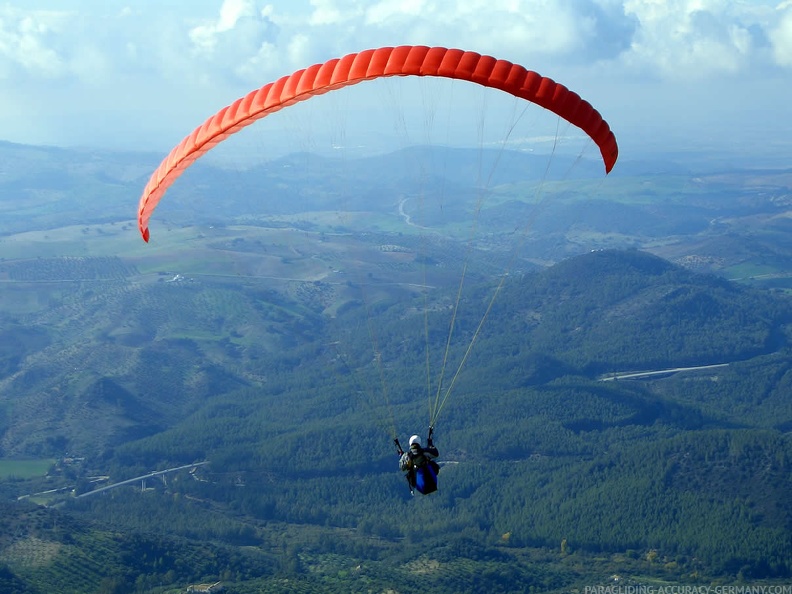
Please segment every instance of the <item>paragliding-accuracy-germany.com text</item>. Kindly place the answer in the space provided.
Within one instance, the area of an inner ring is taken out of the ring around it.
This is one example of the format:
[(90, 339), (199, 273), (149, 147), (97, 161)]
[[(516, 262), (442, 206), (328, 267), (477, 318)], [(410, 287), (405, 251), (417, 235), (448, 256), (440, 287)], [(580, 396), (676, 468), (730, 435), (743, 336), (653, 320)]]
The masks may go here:
[(715, 586), (703, 585), (621, 585), (595, 586), (586, 586), (582, 594), (792, 594), (792, 585), (719, 585)]

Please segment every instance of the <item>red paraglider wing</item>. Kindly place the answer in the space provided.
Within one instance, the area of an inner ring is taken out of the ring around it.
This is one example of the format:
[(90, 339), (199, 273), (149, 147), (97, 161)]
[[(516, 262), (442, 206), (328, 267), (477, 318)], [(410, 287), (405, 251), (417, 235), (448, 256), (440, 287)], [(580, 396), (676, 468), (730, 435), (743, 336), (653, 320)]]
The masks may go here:
[(421, 46), (400, 46), (374, 49), (352, 54), (304, 69), (265, 85), (217, 112), (178, 144), (155, 170), (145, 188), (139, 202), (138, 225), (144, 240), (149, 241), (148, 223), (154, 209), (170, 185), (197, 159), (226, 138), (257, 120), (288, 106), (326, 92), (376, 78), (399, 76), (428, 76), (465, 80), (502, 91), (534, 103), (551, 111), (584, 131), (599, 147), (608, 174), (617, 160), (618, 150), (616, 140), (609, 126), (591, 104), (559, 83), (510, 62), (464, 50)]

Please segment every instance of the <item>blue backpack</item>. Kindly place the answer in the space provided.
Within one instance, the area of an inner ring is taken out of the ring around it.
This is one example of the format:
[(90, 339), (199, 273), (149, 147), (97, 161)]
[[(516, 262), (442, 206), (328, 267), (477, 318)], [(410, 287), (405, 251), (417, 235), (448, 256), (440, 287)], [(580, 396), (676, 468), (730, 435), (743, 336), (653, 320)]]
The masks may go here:
[(416, 469), (416, 489), (421, 493), (425, 495), (433, 492), (437, 490), (437, 476), (439, 469), (439, 465), (433, 460), (429, 460), (428, 463)]

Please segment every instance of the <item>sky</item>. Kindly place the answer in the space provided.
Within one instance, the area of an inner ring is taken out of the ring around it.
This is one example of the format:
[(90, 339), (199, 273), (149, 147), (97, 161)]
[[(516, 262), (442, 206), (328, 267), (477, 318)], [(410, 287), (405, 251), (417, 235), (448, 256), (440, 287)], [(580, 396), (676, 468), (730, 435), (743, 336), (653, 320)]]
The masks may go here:
[(641, 158), (645, 153), (711, 150), (735, 160), (764, 157), (789, 167), (792, 143), (792, 0), (338, 0), (0, 0), (0, 140), (29, 144), (165, 152), (218, 109), (250, 91), (300, 68), (364, 49), (391, 45), (416, 44), (462, 48), (516, 62), (564, 84), (591, 102), (609, 122), (620, 142), (621, 154)]

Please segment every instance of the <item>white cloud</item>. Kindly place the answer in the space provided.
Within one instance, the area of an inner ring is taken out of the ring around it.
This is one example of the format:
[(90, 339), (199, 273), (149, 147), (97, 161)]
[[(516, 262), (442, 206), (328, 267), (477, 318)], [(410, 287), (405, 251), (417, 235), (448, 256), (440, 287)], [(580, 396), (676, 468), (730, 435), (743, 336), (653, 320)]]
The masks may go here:
[(306, 66), (310, 65), (311, 61), (310, 54), (310, 48), (311, 46), (309, 36), (302, 34), (296, 34), (291, 39), (287, 47), (287, 53), (290, 64), (302, 64)]
[(580, 15), (575, 7), (591, 5), (593, 0), (586, 2), (572, 2), (568, 0), (534, 0), (530, 2), (515, 0), (379, 0), (373, 3), (369, 0), (311, 0), (312, 11), (305, 25), (323, 40), (315, 43), (315, 47), (334, 48), (340, 54), (363, 48), (414, 43), (460, 47), (486, 53), (503, 55), (505, 50), (512, 54), (512, 59), (531, 54), (563, 54), (581, 48), (594, 32), (589, 15)]
[(273, 18), (274, 10), (271, 5), (262, 6), (254, 0), (224, 0), (217, 18), (207, 20), (189, 30), (188, 35), (191, 46), (192, 69), (200, 73), (195, 77), (207, 85), (218, 84), (260, 83), (262, 77), (275, 70), (285, 50), (276, 44), (278, 28)]
[(189, 32), (189, 36), (197, 51), (211, 54), (216, 48), (224, 34), (233, 31), (241, 19), (256, 17), (255, 3), (251, 0), (224, 0), (220, 10), (219, 17), (216, 21), (195, 27)]
[(634, 17), (639, 24), (632, 46), (623, 58), (627, 65), (666, 77), (678, 78), (737, 73), (749, 65), (754, 46), (750, 26), (759, 24), (745, 19), (749, 17), (754, 18), (748, 10), (740, 11), (740, 4), (731, 0), (625, 0), (624, 5), (625, 14)]
[(535, 65), (593, 64), (614, 70), (621, 68), (662, 76), (737, 74), (760, 58), (763, 39), (776, 63), (786, 65), (792, 60), (792, 28), (789, 4), (785, 2), (776, 12), (767, 2), (723, 0), (314, 0), (308, 3), (297, 0), (231, 0), (189, 3), (195, 12), (185, 10), (183, 3), (164, 1), (158, 16), (145, 7), (120, 5), (110, 17), (110, 0), (104, 14), (95, 10), (76, 11), (36, 10), (0, 7), (0, 67), (7, 77), (15, 69), (32, 77), (87, 76), (97, 68), (84, 66), (83, 58), (106, 69), (116, 67), (167, 73), (170, 77), (226, 84), (234, 77), (248, 83), (285, 74), (297, 68), (368, 47), (409, 43), (461, 47)]
[[(738, 81), (775, 74), (779, 97), (792, 92), (780, 69), (792, 67), (792, 2), (772, 0), (190, 0), (159, 0), (154, 4), (120, 0), (70, 0), (66, 11), (61, 0), (30, 0), (0, 6), (0, 79), (5, 87), (0, 103), (15, 118), (0, 115), (0, 128), (7, 139), (24, 138), (27, 128), (19, 122), (27, 114), (54, 143), (66, 143), (75, 130), (92, 130), (98, 114), (121, 108), (151, 114), (121, 133), (103, 132), (119, 142), (137, 135), (160, 135), (169, 143), (216, 109), (253, 89), (299, 68), (362, 49), (386, 45), (421, 44), (458, 47), (509, 59), (565, 82), (608, 112), (617, 113), (630, 105), (649, 102), (647, 80), (661, 90), (708, 80), (694, 91), (702, 98), (713, 89), (728, 89)], [(41, 114), (42, 106), (30, 98), (57, 94), (58, 100), (48, 104), (51, 114)], [(681, 109), (679, 102), (664, 101), (668, 109)], [(116, 117), (117, 126), (124, 126), (127, 119)], [(779, 109), (767, 99), (766, 109)]]
[(66, 60), (52, 44), (65, 34), (65, 22), (69, 17), (68, 13), (53, 11), (26, 11), (3, 5), (0, 9), (0, 64), (1, 72), (7, 77), (16, 71), (28, 76), (51, 79), (60, 77), (66, 73)]
[(792, 67), (792, 0), (788, 0), (777, 7), (777, 25), (771, 29), (769, 36), (772, 44), (774, 60), (780, 65), (787, 67)]
[(365, 10), (364, 23), (368, 25), (378, 25), (387, 24), (391, 19), (406, 16), (413, 18), (425, 14), (424, 10), (431, 10), (431, 6), (424, 6), (426, 3), (422, 0), (381, 0)]
[(308, 19), (309, 26), (326, 26), (330, 25), (335, 26), (358, 19), (365, 11), (364, 6), (366, 5), (356, 0), (311, 0), (311, 4), (312, 10)]

